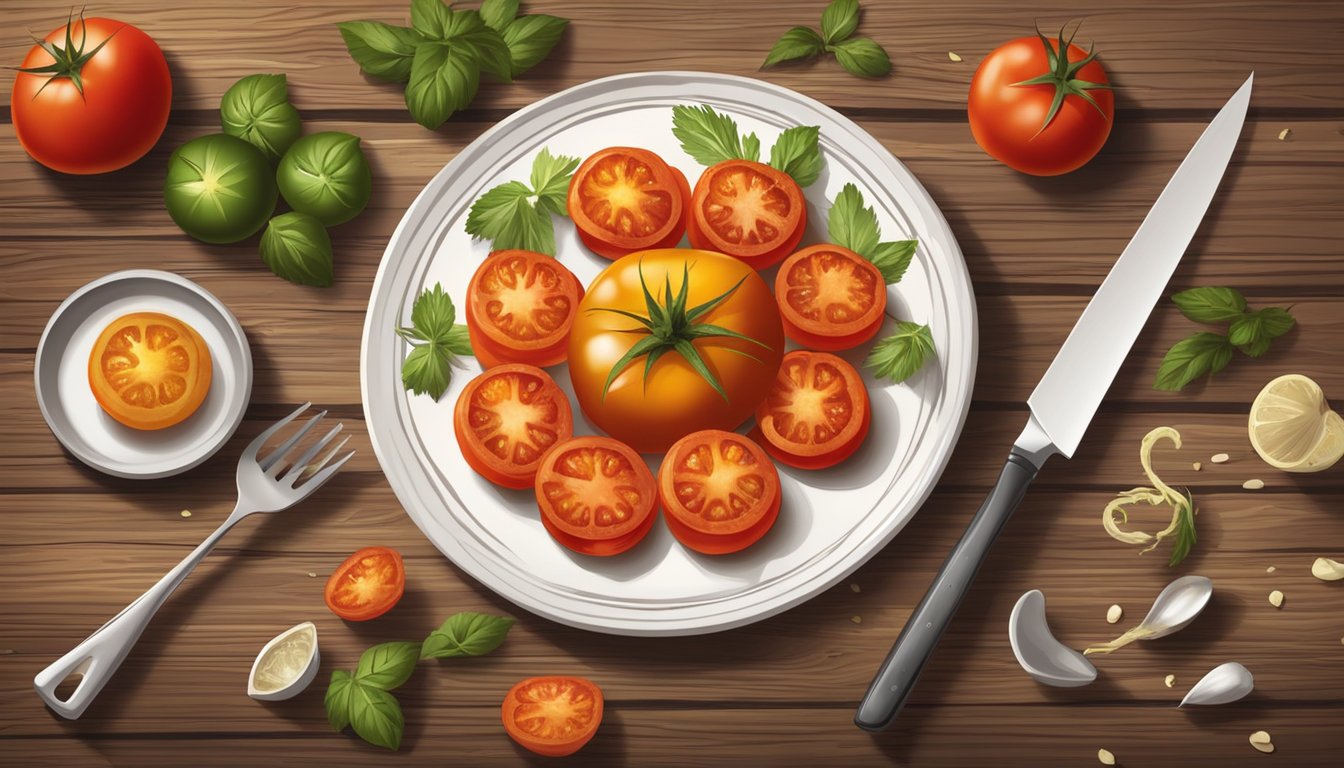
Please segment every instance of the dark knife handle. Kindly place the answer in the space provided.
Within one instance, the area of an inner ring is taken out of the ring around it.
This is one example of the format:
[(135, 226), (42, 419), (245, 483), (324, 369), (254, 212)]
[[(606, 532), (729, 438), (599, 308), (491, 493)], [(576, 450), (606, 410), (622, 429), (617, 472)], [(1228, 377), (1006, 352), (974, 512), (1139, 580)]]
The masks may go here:
[(911, 615), (860, 704), (855, 715), (855, 723), (861, 728), (872, 731), (883, 730), (894, 720), (973, 580), (983, 559), (1038, 472), (1038, 467), (1023, 456), (1013, 452), (1009, 457), (996, 483), (960, 540), (948, 556), (925, 596)]

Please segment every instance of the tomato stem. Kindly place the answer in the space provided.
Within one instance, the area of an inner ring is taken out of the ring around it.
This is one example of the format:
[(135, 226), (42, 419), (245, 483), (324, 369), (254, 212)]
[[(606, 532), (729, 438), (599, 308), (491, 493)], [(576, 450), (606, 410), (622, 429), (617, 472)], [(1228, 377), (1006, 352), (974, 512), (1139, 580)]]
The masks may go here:
[(1080, 97), (1095, 108), (1106, 119), (1106, 113), (1087, 91), (1099, 89), (1110, 90), (1112, 85), (1092, 82), (1075, 77), (1078, 71), (1096, 59), (1097, 53), (1090, 47), (1085, 57), (1075, 62), (1069, 61), (1069, 51), (1074, 37), (1081, 25), (1080, 21), (1066, 41), (1065, 34), (1066, 25), (1061, 28), (1058, 38), (1058, 52), (1037, 26), (1036, 33), (1041, 41), (1047, 58), (1048, 70), (1039, 76), (1013, 84), (1015, 86), (1052, 85), (1056, 90), (1048, 113), (1036, 136), (1044, 132), (1057, 114), (1067, 96), (1072, 95)]
[(83, 66), (107, 44), (124, 26), (116, 30), (91, 50), (86, 53), (87, 31), (84, 21), (84, 12), (82, 7), (78, 18), (81, 29), (81, 38), (77, 47), (73, 39), (72, 30), (74, 17), (73, 12), (67, 17), (64, 48), (34, 36), (35, 43), (54, 59), (53, 63), (39, 67), (18, 68), (19, 72), (33, 74), (49, 74), (50, 76), (34, 94), (33, 100), (49, 85), (54, 81), (61, 78), (71, 79), (82, 99), (84, 94), (81, 72)]

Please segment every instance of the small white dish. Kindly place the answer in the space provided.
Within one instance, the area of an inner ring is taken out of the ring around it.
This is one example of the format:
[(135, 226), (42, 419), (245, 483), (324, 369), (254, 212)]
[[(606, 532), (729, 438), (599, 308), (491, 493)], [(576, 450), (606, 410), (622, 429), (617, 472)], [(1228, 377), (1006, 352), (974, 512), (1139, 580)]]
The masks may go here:
[[(53, 313), (38, 344), (34, 366), (34, 381), (38, 405), (53, 435), (73, 456), (96, 470), (119, 477), (146, 479), (172, 476), (196, 466), (220, 449), (239, 426), (250, 397), (253, 371), (249, 344), (239, 322), (219, 299), (194, 282), (173, 273), (155, 270), (126, 270), (101, 277), (76, 290)], [(142, 311), (159, 312), (178, 318), (196, 330), (209, 348), (213, 370), (211, 388), (198, 410), (181, 423), (162, 430), (143, 431), (124, 426), (105, 413), (94, 397), (88, 382), (88, 360), (97, 337), (109, 323), (125, 314)]]
[(267, 643), (258, 654), (250, 670), (248, 681), (248, 697), (261, 701), (282, 701), (295, 697), (309, 686), (315, 678), (320, 665), (320, 656), (316, 626), (311, 622), (303, 622), (281, 633)]

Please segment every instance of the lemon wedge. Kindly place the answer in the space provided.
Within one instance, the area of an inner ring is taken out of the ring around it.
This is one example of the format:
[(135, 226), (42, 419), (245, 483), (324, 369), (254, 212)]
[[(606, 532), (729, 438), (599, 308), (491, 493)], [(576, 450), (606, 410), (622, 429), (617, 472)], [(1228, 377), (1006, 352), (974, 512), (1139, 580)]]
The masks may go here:
[(255, 699), (265, 701), (278, 701), (292, 698), (304, 690), (315, 678), (319, 665), (319, 657), (316, 626), (311, 622), (303, 622), (281, 633), (266, 644), (255, 659), (248, 679), (248, 695)]
[(1311, 379), (1298, 373), (1277, 377), (1267, 384), (1254, 401), (1249, 416), (1249, 434), (1252, 445), (1263, 460), (1271, 466), (1289, 472), (1317, 472), (1328, 468), (1344, 457), (1344, 418), (1330, 409), (1321, 388)]

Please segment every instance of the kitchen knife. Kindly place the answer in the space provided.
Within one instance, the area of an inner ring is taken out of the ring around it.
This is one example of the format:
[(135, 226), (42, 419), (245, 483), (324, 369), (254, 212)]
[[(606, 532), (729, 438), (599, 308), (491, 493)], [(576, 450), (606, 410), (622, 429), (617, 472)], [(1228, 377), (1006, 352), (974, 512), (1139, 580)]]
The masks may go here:
[(882, 730), (895, 718), (974, 577), (986, 553), (1047, 458), (1057, 453), (1068, 459), (1077, 448), (1086, 429), (1200, 223), (1223, 176), (1246, 117), (1253, 80), (1253, 73), (1217, 114), (1180, 165), (1080, 317), (1028, 401), (1031, 417), (1012, 448), (1000, 477), (907, 622), (858, 707), (854, 723), (867, 730)]

